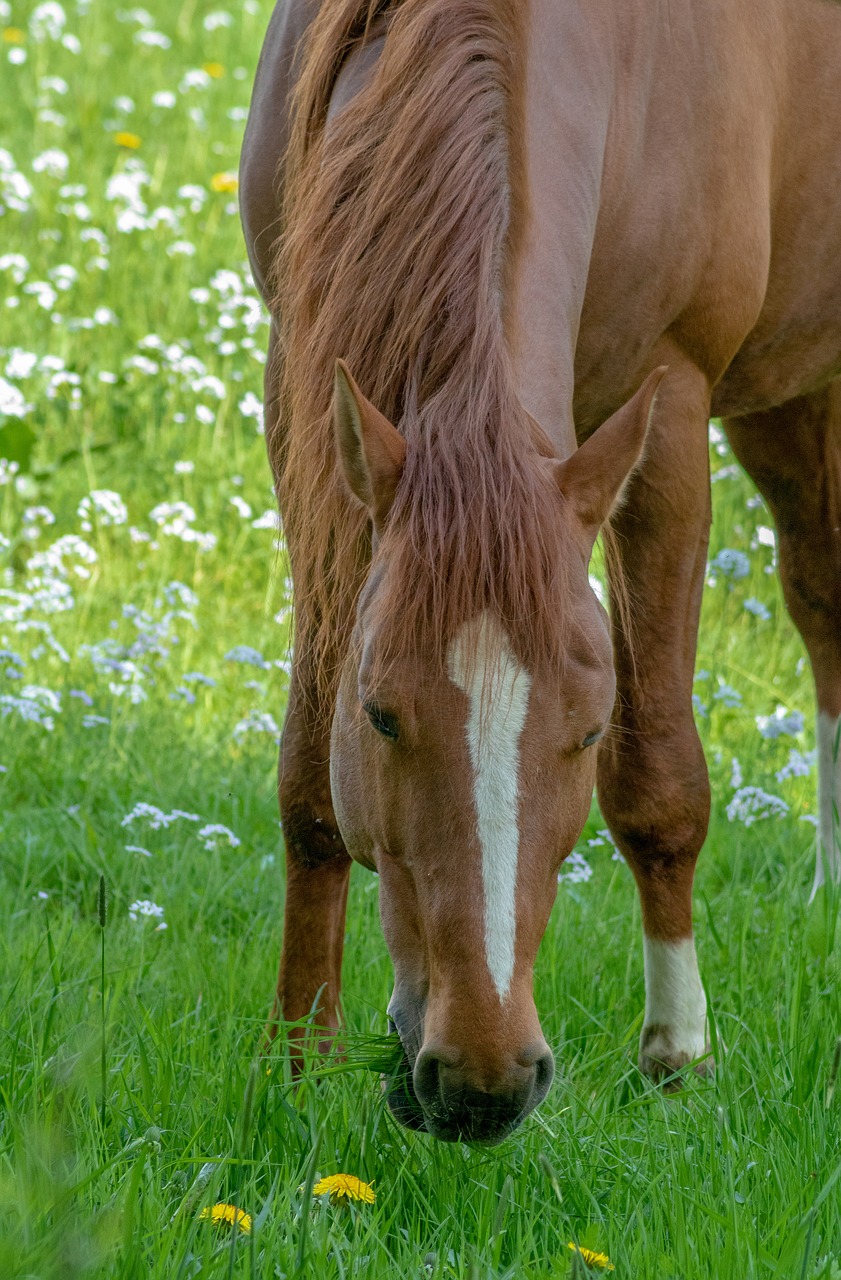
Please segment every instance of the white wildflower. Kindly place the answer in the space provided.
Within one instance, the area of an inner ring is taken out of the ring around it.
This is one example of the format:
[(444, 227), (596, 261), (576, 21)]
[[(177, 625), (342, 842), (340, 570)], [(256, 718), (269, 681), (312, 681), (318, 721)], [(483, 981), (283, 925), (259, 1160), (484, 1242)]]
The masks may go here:
[(86, 532), (90, 532), (94, 522), (102, 527), (127, 524), (128, 514), (127, 508), (120, 494), (111, 490), (94, 490), (87, 496), (82, 498), (77, 509), (77, 515), (82, 522), (81, 526)]
[(203, 20), (203, 26), (205, 31), (211, 32), (220, 28), (230, 28), (233, 24), (233, 17), (229, 12), (222, 10), (217, 10), (206, 14)]
[(778, 770), (775, 776), (779, 784), (789, 778), (808, 776), (815, 767), (818, 753), (814, 750), (802, 754), (798, 749), (790, 749), (788, 763)]
[(171, 42), (170, 38), (161, 32), (153, 30), (143, 30), (135, 33), (134, 38), (135, 43), (139, 45), (167, 50), (171, 47)]
[(35, 281), (23, 286), (23, 292), (35, 297), (39, 307), (48, 311), (52, 310), (58, 298), (58, 294), (55, 288), (47, 281)]
[(61, 5), (54, 0), (47, 0), (37, 5), (30, 15), (29, 24), (30, 35), (37, 41), (48, 39), (56, 41), (61, 38), (67, 21), (65, 12)]
[(33, 406), (28, 402), (19, 388), (0, 376), (0, 420), (3, 416), (21, 419), (31, 412)]
[(565, 861), (561, 870), (558, 875), (558, 883), (575, 884), (584, 883), (590, 880), (593, 874), (592, 868), (584, 856), (580, 852), (573, 850)]
[(228, 499), (229, 505), (233, 506), (241, 518), (248, 519), (252, 516), (252, 508), (241, 496), (236, 495)]
[(246, 645), (238, 645), (225, 654), (225, 660), (246, 665), (251, 665), (263, 669), (269, 669), (271, 665), (258, 650)]
[(187, 71), (183, 77), (179, 85), (179, 92), (184, 93), (192, 89), (203, 89), (210, 86), (212, 82), (210, 75), (206, 71), (197, 68)]
[[(177, 196), (181, 199), (187, 201), (189, 210), (194, 213), (200, 212), (209, 197), (208, 189), (197, 184), (184, 184), (177, 189)], [(190, 296), (195, 302), (200, 300), (192, 296), (196, 294), (201, 295), (201, 300), (205, 302), (210, 298), (202, 296), (207, 294), (207, 290), (193, 289)]]
[(209, 824), (201, 828), (197, 833), (207, 851), (212, 851), (217, 848), (220, 840), (226, 841), (229, 847), (234, 848), (239, 847), (241, 843), (240, 839), (228, 828), (221, 824)]
[(166, 829), (175, 822), (181, 820), (192, 822), (201, 822), (199, 815), (178, 809), (173, 809), (169, 814), (154, 805), (144, 802), (138, 802), (130, 812), (121, 820), (121, 826), (125, 827), (130, 825), (137, 820), (144, 820), (152, 830)]
[[(57, 697), (51, 690), (41, 690), (35, 686), (27, 686), (17, 695), (0, 695), (0, 716), (5, 717), (16, 713), (24, 721), (38, 725), (50, 732), (54, 730), (55, 723), (52, 711), (58, 710), (59, 706), (53, 704)], [(49, 697), (40, 696), (44, 694), (52, 695)]]
[(219, 378), (213, 375), (208, 374), (198, 378), (193, 381), (191, 388), (196, 394), (207, 392), (220, 401), (224, 399), (226, 394), (226, 390), (225, 383)]
[(49, 178), (60, 179), (66, 175), (69, 167), (69, 158), (65, 152), (57, 148), (50, 148), (36, 155), (32, 161), (32, 170), (37, 173), (45, 173)]
[(265, 733), (271, 735), (278, 744), (280, 740), (280, 730), (273, 717), (268, 712), (251, 711), (247, 716), (238, 722), (233, 731), (233, 738), (238, 739), (249, 733)]
[(262, 434), (264, 430), (264, 407), (262, 401), (251, 391), (247, 391), (238, 404), (239, 409), (243, 417), (256, 420), (258, 434)]
[(719, 679), (719, 687), (713, 695), (713, 701), (717, 701), (730, 708), (734, 708), (742, 705), (742, 697), (741, 693), (724, 682)]
[(789, 805), (781, 798), (768, 793), (756, 786), (745, 786), (738, 789), (726, 809), (729, 822), (739, 821), (748, 827), (761, 820), (773, 817), (777, 818), (785, 816), (789, 811)]
[(163, 919), (164, 913), (164, 908), (148, 899), (135, 900), (130, 906), (128, 911), (129, 917), (133, 922), (145, 918), (158, 919), (157, 932), (167, 927)]
[(750, 571), (750, 560), (744, 552), (737, 550), (725, 548), (718, 553), (708, 566), (714, 578), (716, 571), (735, 582), (747, 576)]
[[(17, 212), (28, 212), (34, 189), (24, 175), (19, 171), (11, 153), (4, 148), (0, 148), (0, 214), (4, 205)], [(26, 54), (24, 50), (12, 50), (12, 53), (19, 52)]]
[(774, 739), (784, 736), (795, 736), (801, 733), (804, 727), (804, 715), (798, 711), (788, 712), (785, 707), (778, 705), (772, 716), (756, 716), (755, 721), (761, 736), (766, 739)]
[(744, 601), (744, 609), (755, 616), (763, 620), (770, 620), (771, 616), (770, 610), (762, 602), (752, 597)]
[(270, 529), (278, 532), (282, 528), (279, 512), (274, 509), (268, 509), (261, 516), (252, 521), (252, 527), (256, 529)]
[[(8, 253), (0, 256), (0, 271), (9, 271), (15, 284), (21, 284), (29, 270), (29, 263), (25, 256), (19, 253)], [(0, 173), (2, 173), (2, 163), (0, 163)]]

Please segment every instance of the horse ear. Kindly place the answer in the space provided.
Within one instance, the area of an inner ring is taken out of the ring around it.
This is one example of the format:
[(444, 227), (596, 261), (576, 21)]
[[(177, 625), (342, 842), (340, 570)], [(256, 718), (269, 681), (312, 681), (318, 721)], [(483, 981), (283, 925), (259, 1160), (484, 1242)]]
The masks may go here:
[(344, 477), (351, 491), (370, 511), (376, 527), (381, 527), (390, 512), (405, 460), (406, 450), (405, 440), (395, 428), (362, 394), (344, 362), (338, 359), (335, 366), (333, 411), (336, 443)]
[(641, 458), (657, 392), (668, 367), (662, 366), (650, 373), (634, 396), (589, 437), (569, 458), (557, 465), (556, 477), (559, 488), (574, 510), (592, 543), (601, 527), (619, 500), (626, 482)]

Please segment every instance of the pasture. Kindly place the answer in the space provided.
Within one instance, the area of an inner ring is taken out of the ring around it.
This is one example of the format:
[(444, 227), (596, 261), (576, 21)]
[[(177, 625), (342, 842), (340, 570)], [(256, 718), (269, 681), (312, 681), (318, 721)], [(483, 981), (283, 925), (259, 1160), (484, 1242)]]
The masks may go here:
[[(398, 1128), (385, 1107), (379, 1083), (391, 969), (379, 926), (375, 877), (353, 869), (344, 970), (346, 1057), (291, 1079), (281, 1042), (266, 1059), (258, 1051), (275, 981), (283, 897), (283, 857), (275, 794), (276, 747), (287, 688), (291, 599), (260, 423), (266, 320), (245, 265), (234, 178), (253, 71), (270, 1), (150, 0), (142, 10), (95, 0), (0, 0), (0, 732), (0, 1277), (81, 1277), (410, 1277), (538, 1280), (600, 1273), (608, 1262), (618, 1280), (840, 1280), (839, 954), (833, 902), (807, 903), (813, 873), (816, 800), (812, 686), (803, 648), (781, 602), (770, 517), (712, 423), (710, 441), (714, 520), (695, 686), (696, 713), (713, 783), (714, 811), (696, 882), (696, 934), (720, 1061), (717, 1075), (667, 1097), (643, 1081), (634, 1065), (644, 1003), (638, 894), (595, 806), (575, 853), (566, 865), (536, 971), (538, 1009), (558, 1067), (547, 1102), (498, 1149), (445, 1146)], [(341, 1172), (373, 1185), (375, 1202), (336, 1203), (312, 1193), (318, 1179)], [(200, 1216), (218, 1202), (250, 1215), (248, 1232)]]

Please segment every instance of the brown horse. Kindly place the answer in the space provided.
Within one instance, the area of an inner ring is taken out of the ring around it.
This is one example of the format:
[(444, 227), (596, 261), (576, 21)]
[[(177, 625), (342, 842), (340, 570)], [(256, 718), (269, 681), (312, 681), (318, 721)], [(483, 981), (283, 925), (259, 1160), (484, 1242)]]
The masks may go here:
[[(839, 876), (837, 731), (841, 720), (841, 383), (841, 10), (825, 0), (280, 0), (271, 21), (258, 72), (242, 160), (242, 212), (254, 273), (274, 316), (266, 385), (267, 431), (295, 583), (297, 622), (293, 678), (280, 761), (280, 798), (287, 854), (285, 930), (276, 1015), (336, 1027), (350, 858), (379, 872), (382, 922), (396, 973), (390, 1011), (408, 1060), (407, 1086), (391, 1103), (402, 1120), (444, 1138), (500, 1139), (546, 1095), (553, 1067), (532, 1000), (532, 964), (555, 897), (558, 868), (580, 834), (596, 782), (602, 811), (637, 880), (642, 902), (646, 996), (639, 1065), (656, 1079), (709, 1062), (705, 1004), (692, 935), (691, 882), (709, 819), (709, 785), (690, 700), (710, 514), (707, 423), (721, 415), (736, 453), (767, 499), (777, 522), (785, 597), (811, 657), (819, 707), (820, 825), (816, 885)], [(610, 621), (587, 583), (590, 548), (607, 519), (612, 606)]]

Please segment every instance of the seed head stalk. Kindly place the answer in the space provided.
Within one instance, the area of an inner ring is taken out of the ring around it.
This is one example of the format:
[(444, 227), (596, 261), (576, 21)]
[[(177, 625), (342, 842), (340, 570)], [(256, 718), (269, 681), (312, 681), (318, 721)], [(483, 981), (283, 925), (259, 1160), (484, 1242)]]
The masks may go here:
[(106, 957), (105, 928), (107, 920), (106, 884), (104, 874), (100, 874), (98, 904), (98, 914), (100, 929), (101, 949), (101, 1100), (101, 1126), (104, 1135), (106, 1115), (106, 1078), (107, 1074), (106, 1053), (106, 1022), (105, 989)]

